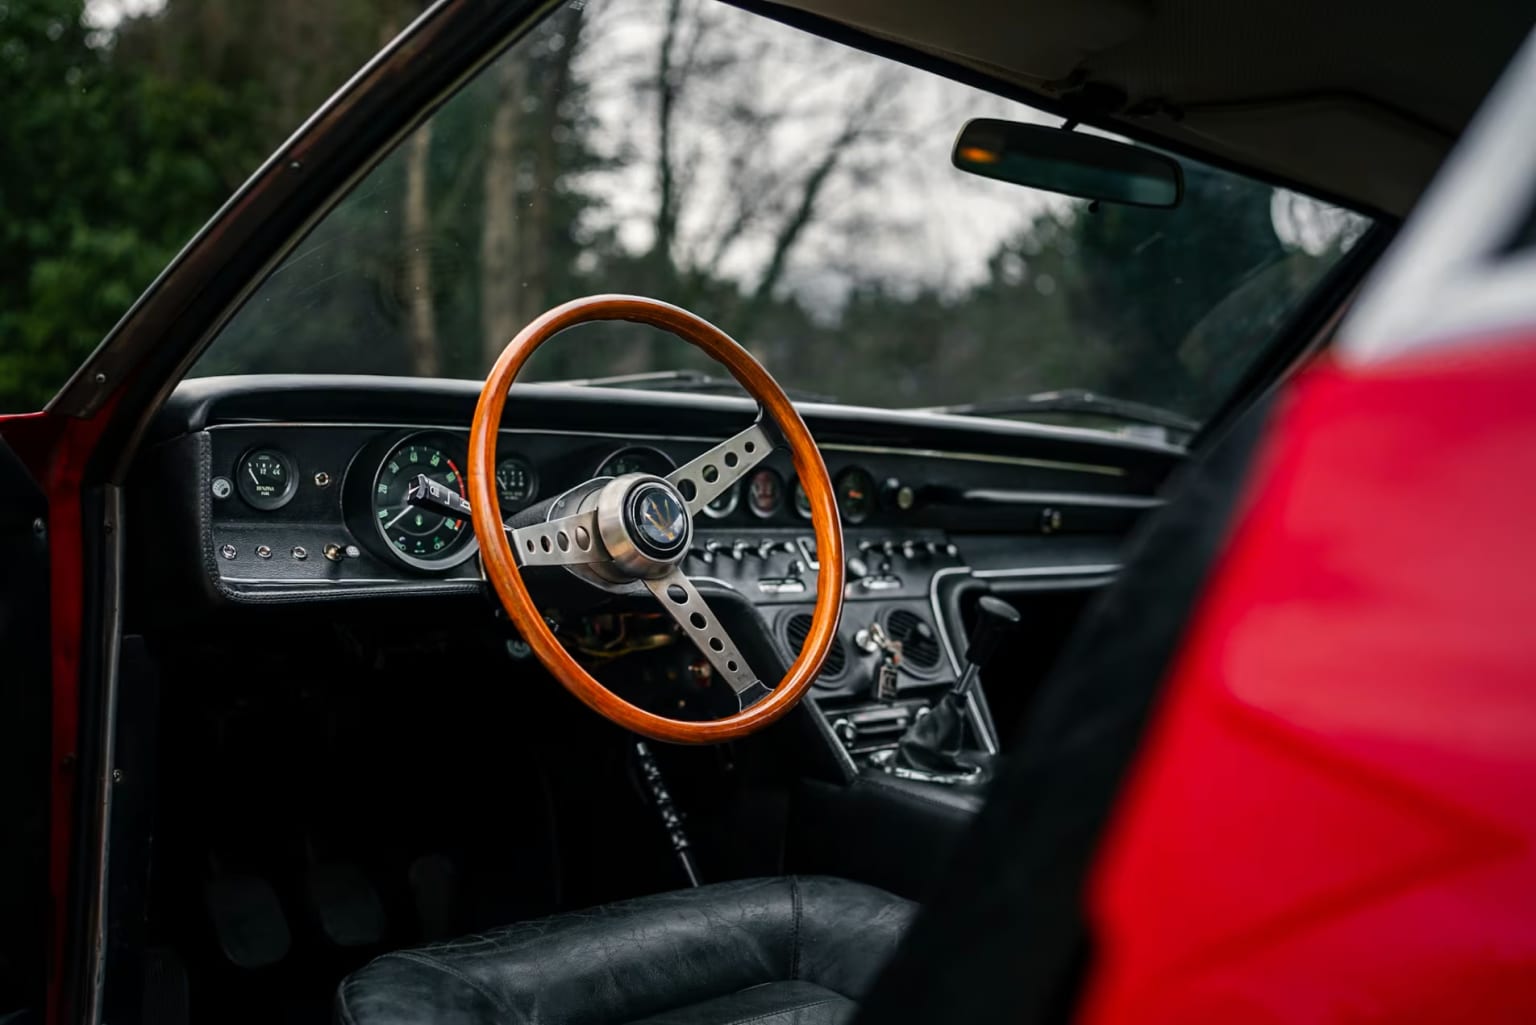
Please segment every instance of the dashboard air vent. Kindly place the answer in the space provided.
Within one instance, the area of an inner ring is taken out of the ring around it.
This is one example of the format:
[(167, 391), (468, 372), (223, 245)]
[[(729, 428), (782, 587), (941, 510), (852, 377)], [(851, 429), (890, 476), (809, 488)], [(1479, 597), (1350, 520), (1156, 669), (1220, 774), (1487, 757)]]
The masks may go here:
[[(785, 640), (792, 657), (798, 657), (811, 627), (814, 618), (808, 613), (797, 613), (788, 618), (785, 628)], [(836, 636), (824, 662), (820, 676), (820, 680), (832, 680), (842, 675), (846, 665), (846, 654), (841, 636)]]
[(920, 673), (930, 672), (939, 665), (941, 654), (938, 637), (930, 624), (918, 614), (905, 609), (896, 609), (889, 614), (886, 621), (886, 632), (894, 640), (901, 641), (903, 660), (909, 668)]

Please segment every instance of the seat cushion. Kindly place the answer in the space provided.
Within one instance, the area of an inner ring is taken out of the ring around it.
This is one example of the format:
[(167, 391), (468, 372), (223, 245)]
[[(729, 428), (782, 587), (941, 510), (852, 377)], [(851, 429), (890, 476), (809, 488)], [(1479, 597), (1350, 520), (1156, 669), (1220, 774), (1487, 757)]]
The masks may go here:
[(788, 877), (731, 882), (667, 893), (522, 923), (448, 943), (383, 955), (342, 982), (337, 999), (338, 1020), (348, 1025), (613, 1025), (634, 1021), (776, 1025), (781, 1022), (819, 1023), (845, 1020), (903, 934), (915, 908), (910, 902), (869, 886), (827, 877)]

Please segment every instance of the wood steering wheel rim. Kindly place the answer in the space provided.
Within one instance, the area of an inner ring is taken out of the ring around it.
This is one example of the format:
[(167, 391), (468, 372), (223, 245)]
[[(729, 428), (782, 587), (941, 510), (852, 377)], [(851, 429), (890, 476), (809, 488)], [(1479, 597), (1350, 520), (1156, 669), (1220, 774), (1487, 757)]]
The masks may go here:
[[(844, 590), (844, 548), (832, 482), (813, 438), (788, 397), (764, 367), (723, 331), (691, 312), (654, 299), (622, 295), (596, 295), (570, 301), (539, 316), (511, 340), (488, 374), (473, 417), (467, 465), (468, 498), (484, 571), (511, 620), (538, 658), (563, 686), (594, 711), (625, 728), (654, 740), (705, 745), (735, 739), (770, 725), (796, 705), (814, 681), (836, 637)], [(801, 651), (781, 681), (756, 702), (727, 717), (707, 722), (676, 721), (635, 706), (597, 682), (556, 639), (527, 589), (503, 521), (495, 479), (497, 437), (510, 388), (531, 355), (554, 335), (577, 324), (613, 320), (631, 321), (666, 330), (703, 351), (725, 367), (773, 421), (809, 499), (819, 567), (813, 620)]]

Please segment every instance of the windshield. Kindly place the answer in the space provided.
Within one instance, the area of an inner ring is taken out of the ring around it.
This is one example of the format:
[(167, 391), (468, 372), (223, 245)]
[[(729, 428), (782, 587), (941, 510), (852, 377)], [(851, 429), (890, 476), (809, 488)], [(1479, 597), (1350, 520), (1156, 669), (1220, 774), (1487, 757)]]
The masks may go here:
[[(752, 351), (793, 395), (900, 408), (964, 405), (973, 415), (1015, 415), (1119, 426), (1117, 411), (1016, 401), (1045, 391), (1100, 396), (1173, 414), (1175, 423), (1199, 424), (1223, 401), (1313, 287), (1369, 225), (1365, 219), (1300, 195), (1184, 160), (1185, 200), (1170, 211), (1096, 204), (962, 174), (948, 159), (956, 131), (975, 116), (1057, 123), (1031, 108), (717, 4), (695, 0), (599, 0), (562, 7), (474, 79), (368, 175), (285, 260), (227, 326), (194, 373), (320, 372), (480, 378), (515, 331), (549, 306), (598, 291), (646, 294), (686, 307), (715, 322)], [(721, 370), (682, 342), (632, 324), (580, 327), (538, 352), (524, 381)], [(688, 387), (713, 387), (692, 373)]]

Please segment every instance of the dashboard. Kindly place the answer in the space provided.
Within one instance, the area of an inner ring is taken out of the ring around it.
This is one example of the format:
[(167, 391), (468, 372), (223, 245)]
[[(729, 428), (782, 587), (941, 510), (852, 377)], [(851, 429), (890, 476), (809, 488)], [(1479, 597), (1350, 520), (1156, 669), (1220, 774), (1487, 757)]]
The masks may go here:
[[(155, 591), (224, 611), (390, 600), (419, 601), (485, 593), (472, 524), (408, 504), (405, 490), (421, 475), (464, 496), (468, 425), (478, 398), (479, 382), (333, 376), (198, 378), (181, 384), (161, 412), (129, 493)], [(806, 403), (799, 407), (834, 480), (847, 557), (844, 622), (815, 691), (828, 707), (855, 707), (875, 663), (864, 637), (875, 624), (904, 645), (901, 686), (918, 689), (953, 680), (961, 670), (960, 602), (967, 589), (1084, 589), (1113, 578), (1125, 534), (1143, 513), (1159, 504), (1157, 489), (1183, 452), (1152, 441), (1066, 428)], [(496, 486), (508, 519), (595, 477), (642, 471), (663, 475), (753, 422), (755, 404), (734, 398), (550, 385), (517, 385), (497, 439)], [(821, 566), (803, 495), (787, 451), (776, 451), (699, 517), (684, 569), (701, 589), (747, 605), (786, 660), (797, 653), (809, 623)]]

